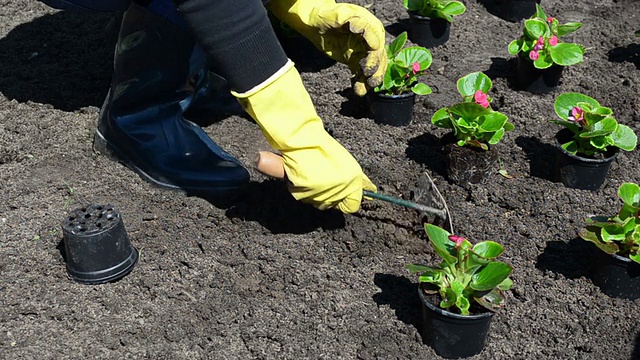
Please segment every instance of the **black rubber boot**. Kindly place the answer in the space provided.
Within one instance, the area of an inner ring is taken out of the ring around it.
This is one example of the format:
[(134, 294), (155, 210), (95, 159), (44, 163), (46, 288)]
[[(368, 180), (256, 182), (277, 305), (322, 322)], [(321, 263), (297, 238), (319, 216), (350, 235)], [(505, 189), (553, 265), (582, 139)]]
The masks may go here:
[(199, 63), (194, 65), (193, 57), (195, 42), (187, 32), (137, 4), (132, 4), (124, 15), (115, 54), (112, 85), (102, 108), (93, 146), (97, 152), (113, 156), (136, 172), (145, 180), (165, 188), (184, 190), (188, 193), (205, 194), (215, 196), (229, 194), (248, 182), (249, 174), (239, 161), (216, 145), (201, 128), (184, 118), (183, 113), (191, 104), (200, 84), (208, 80), (206, 72)]

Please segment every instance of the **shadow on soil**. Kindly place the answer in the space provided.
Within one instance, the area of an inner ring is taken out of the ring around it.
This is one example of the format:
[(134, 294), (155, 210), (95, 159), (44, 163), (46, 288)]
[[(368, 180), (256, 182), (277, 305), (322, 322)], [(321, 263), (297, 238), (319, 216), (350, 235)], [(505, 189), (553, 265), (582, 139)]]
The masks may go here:
[(553, 272), (561, 274), (567, 278), (572, 279), (590, 276), (591, 266), (594, 262), (594, 252), (591, 244), (577, 237), (568, 242), (558, 241), (547, 242), (546, 248), (537, 258), (536, 268), (540, 270)]
[(623, 62), (629, 62), (634, 64), (637, 69), (640, 69), (640, 44), (630, 44), (625, 47), (619, 47), (609, 50), (608, 55), (608, 60), (612, 62), (622, 63)]
[(516, 138), (516, 144), (526, 152), (529, 163), (531, 177), (532, 176), (555, 182), (559, 181), (558, 177), (549, 169), (553, 169), (554, 165), (556, 151), (554, 147), (548, 144), (543, 143), (535, 137), (525, 136), (520, 136)]
[(232, 219), (239, 219), (243, 221), (253, 221), (257, 222), (274, 234), (283, 233), (301, 234), (308, 233), (317, 229), (332, 230), (345, 227), (345, 217), (340, 211), (320, 211), (311, 206), (298, 201), (293, 198), (282, 181), (268, 180), (260, 183), (253, 182), (248, 185), (235, 203), (226, 210), (226, 215)]
[(406, 278), (388, 274), (375, 273), (374, 278), (374, 282), (382, 291), (373, 296), (373, 300), (379, 305), (387, 305), (394, 310), (397, 318), (406, 324), (413, 325), (420, 333), (422, 325), (422, 313), (420, 300), (417, 292), (418, 287), (416, 283), (413, 283)]
[(447, 179), (446, 166), (446, 157), (440, 139), (429, 133), (425, 133), (409, 140), (408, 145), (405, 151), (407, 158), (414, 161), (419, 164), (425, 165), (429, 170), (438, 174)]
[(630, 360), (635, 360), (640, 359), (640, 333), (638, 333), (636, 337), (635, 344)]
[(16, 27), (0, 40), (0, 64), (0, 91), (9, 99), (14, 99), (21, 103), (30, 101), (42, 104), (49, 104), (58, 109), (66, 111), (74, 111), (89, 106), (99, 107), (102, 103), (110, 85), (114, 42), (108, 40), (105, 27), (111, 19), (111, 15), (102, 13), (81, 13), (60, 12), (43, 16)]

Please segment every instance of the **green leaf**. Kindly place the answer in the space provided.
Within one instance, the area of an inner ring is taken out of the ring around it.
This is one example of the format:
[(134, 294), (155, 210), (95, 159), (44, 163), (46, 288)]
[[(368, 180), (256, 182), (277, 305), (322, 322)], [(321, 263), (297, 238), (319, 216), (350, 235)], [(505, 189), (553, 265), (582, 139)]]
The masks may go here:
[(562, 148), (569, 153), (574, 154), (574, 155), (577, 153), (578, 149), (578, 144), (574, 141), (572, 140), (568, 142), (561, 145)]
[(509, 278), (506, 278), (503, 282), (498, 285), (497, 288), (504, 291), (511, 289), (513, 285), (513, 281)]
[(547, 16), (540, 5), (538, 4), (536, 4), (536, 13), (533, 15), (537, 18), (544, 21), (548, 18)]
[(525, 21), (525, 27), (524, 31), (528, 38), (533, 39), (537, 39), (546, 35), (549, 30), (546, 22), (538, 19), (529, 19)]
[(502, 138), (504, 134), (504, 129), (500, 129), (494, 133), (493, 134), (487, 141), (489, 144), (494, 145), (498, 143)]
[(638, 184), (626, 182), (621, 185), (618, 190), (618, 195), (623, 201), (626, 205), (635, 209), (640, 209), (640, 187)]
[(499, 112), (492, 112), (484, 116), (484, 120), (480, 126), (483, 131), (490, 132), (497, 131), (503, 128), (504, 125), (508, 120), (507, 116)]
[(412, 92), (413, 92), (418, 95), (427, 95), (432, 93), (432, 89), (427, 85), (423, 83), (418, 83), (411, 88)]
[(575, 44), (565, 43), (560, 43), (555, 46), (549, 47), (549, 53), (553, 62), (559, 65), (564, 66), (568, 66), (583, 62), (583, 55), (584, 51), (581, 47)]
[(491, 311), (495, 311), (500, 308), (504, 306), (505, 301), (504, 297), (502, 293), (499, 289), (493, 289), (493, 290), (481, 297), (475, 297), (474, 299), (478, 304), (487, 309)]
[(637, 136), (631, 128), (627, 126), (622, 124), (618, 124), (616, 131), (612, 134), (612, 138), (614, 145), (623, 150), (628, 151), (633, 151), (637, 144)]
[(508, 122), (505, 122), (504, 126), (504, 130), (507, 131), (511, 131), (515, 129), (515, 128), (514, 124), (511, 123), (507, 121)]
[(420, 273), (428, 271), (432, 271), (435, 270), (431, 267), (425, 265), (417, 264), (409, 264), (404, 267), (406, 268), (412, 273)]
[(441, 11), (446, 14), (449, 15), (454, 16), (462, 14), (466, 11), (466, 8), (462, 2), (456, 1), (449, 1), (451, 2), (446, 2)]
[(490, 262), (472, 276), (472, 279), (469, 285), (471, 288), (477, 291), (487, 291), (496, 287), (508, 277), (512, 271), (512, 267), (506, 263), (500, 262)]
[(469, 311), (470, 303), (469, 299), (463, 296), (459, 296), (457, 299), (456, 303), (456, 307), (459, 309), (461, 314), (467, 316), (465, 315), (469, 315)]
[(554, 63), (552, 58), (545, 52), (540, 51), (542, 52), (538, 53), (540, 54), (539, 58), (534, 61), (534, 66), (539, 69), (545, 69), (551, 67)]
[(448, 239), (451, 234), (445, 230), (439, 227), (432, 224), (426, 223), (425, 226), (425, 230), (430, 241), (432, 245), (436, 251), (443, 259), (449, 265), (457, 263), (457, 252), (455, 248), (455, 243)]
[(640, 263), (640, 254), (631, 254), (630, 253), (629, 258), (637, 263)]
[(462, 103), (458, 103), (450, 107), (449, 106), (449, 111), (453, 114), (457, 115), (465, 119), (475, 119), (482, 115), (486, 115), (491, 114), (492, 110), (487, 109), (476, 103), (464, 102)]
[(421, 71), (425, 70), (431, 66), (432, 60), (432, 56), (431, 52), (427, 49), (423, 47), (416, 46), (413, 46), (402, 49), (396, 56), (396, 60), (403, 64), (406, 68), (411, 68), (412, 64), (416, 63), (416, 62), (420, 64), (420, 69)]
[(405, 31), (397, 36), (389, 45), (387, 54), (390, 59), (394, 57), (404, 46), (407, 40), (408, 36), (407, 32)]
[(608, 254), (614, 254), (618, 252), (619, 248), (617, 244), (613, 242), (606, 243), (602, 241), (598, 235), (601, 229), (597, 227), (592, 226), (588, 226), (579, 230), (579, 235), (583, 240), (591, 242), (597, 246), (601, 250)]
[(520, 39), (515, 39), (517, 40), (513, 40), (508, 46), (508, 52), (512, 55), (516, 55), (521, 49)]
[(449, 115), (448, 110), (448, 108), (444, 107), (435, 112), (432, 116), (431, 121), (435, 126), (443, 128), (453, 128), (452, 122)]
[(489, 259), (494, 259), (501, 255), (504, 251), (504, 247), (498, 243), (493, 241), (483, 241), (474, 245), (472, 251), (476, 254), (484, 258)]
[(571, 33), (575, 31), (581, 27), (582, 23), (575, 22), (571, 22), (569, 23), (563, 24), (558, 26), (557, 35), (559, 37), (561, 37)]
[(457, 297), (454, 291), (450, 288), (448, 288), (444, 289), (445, 293), (443, 294), (444, 298), (441, 302), (440, 305), (441, 308), (446, 309), (452, 306), (456, 303)]
[(592, 130), (587, 132), (583, 132), (578, 135), (582, 138), (592, 138), (606, 135), (610, 134), (614, 132), (618, 126), (616, 119), (610, 118), (605, 118), (598, 122), (594, 124)]
[(554, 103), (554, 109), (557, 115), (564, 120), (568, 122), (568, 117), (573, 109), (580, 102), (588, 103), (593, 106), (600, 106), (600, 104), (594, 99), (586, 95), (579, 93), (572, 92), (568, 92), (559, 95), (556, 99)]
[(486, 94), (489, 92), (493, 85), (491, 79), (487, 75), (482, 72), (475, 72), (465, 76), (461, 78), (457, 81), (457, 88), (459, 92), (463, 97), (472, 96), (479, 90)]

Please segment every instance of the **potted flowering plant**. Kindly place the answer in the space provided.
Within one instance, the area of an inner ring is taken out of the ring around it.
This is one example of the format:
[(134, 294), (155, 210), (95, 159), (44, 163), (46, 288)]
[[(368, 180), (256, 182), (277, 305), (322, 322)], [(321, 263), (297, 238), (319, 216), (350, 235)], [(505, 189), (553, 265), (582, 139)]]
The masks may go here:
[(457, 82), (457, 87), (464, 101), (442, 108), (435, 112), (431, 119), (432, 124), (438, 127), (452, 129), (453, 141), (445, 139), (446, 145), (448, 177), (455, 182), (462, 184), (467, 182), (480, 183), (484, 181), (489, 173), (495, 169), (498, 162), (497, 152), (493, 146), (503, 138), (505, 132), (513, 130), (514, 126), (503, 113), (492, 110), (490, 103), (492, 99), (487, 95), (492, 87), (492, 81), (487, 75), (481, 72), (475, 72), (460, 78)]
[(637, 144), (637, 137), (631, 128), (623, 124), (619, 124), (615, 118), (611, 109), (600, 105), (595, 99), (583, 94), (571, 92), (559, 95), (556, 99), (554, 105), (555, 112), (560, 119), (551, 121), (565, 127), (556, 134), (555, 141), (558, 154), (556, 165), (556, 170), (562, 182), (568, 187), (581, 189), (596, 190), (603, 184), (611, 164), (617, 156), (619, 150), (633, 151)]
[(382, 83), (374, 88), (374, 92), (369, 97), (370, 109), (376, 122), (386, 124), (398, 126), (408, 124), (411, 120), (416, 95), (426, 95), (432, 92), (431, 88), (427, 85), (418, 81), (419, 77), (425, 74), (432, 62), (432, 56), (429, 50), (423, 47), (415, 46), (404, 47), (407, 40), (407, 33), (403, 32), (392, 42), (385, 46), (388, 58), (388, 65)]
[(519, 86), (528, 91), (536, 93), (550, 92), (556, 88), (561, 77), (563, 67), (582, 63), (585, 47), (578, 44), (561, 42), (560, 38), (575, 31), (581, 27), (581, 23), (575, 22), (560, 24), (556, 18), (548, 17), (539, 5), (536, 5), (536, 14), (524, 22), (523, 35), (509, 44), (508, 50), (511, 55), (518, 55), (518, 65), (517, 70)]
[(419, 45), (431, 48), (441, 45), (448, 41), (450, 33), (451, 24), (454, 16), (463, 14), (466, 10), (465, 6), (461, 1), (441, 0), (403, 0), (404, 7), (408, 10), (411, 26), (411, 40)]
[(592, 243), (601, 250), (601, 255), (596, 263), (592, 277), (595, 284), (599, 286), (605, 293), (611, 296), (632, 299), (640, 299), (640, 185), (633, 183), (623, 183), (618, 190), (618, 195), (623, 203), (617, 215), (608, 217), (592, 216), (586, 219), (586, 226), (580, 230), (579, 236), (583, 239)]
[(482, 241), (474, 245), (463, 237), (451, 234), (445, 230), (432, 224), (425, 224), (425, 229), (431, 245), (443, 261), (435, 267), (417, 264), (410, 264), (405, 267), (411, 272), (420, 274), (419, 295), (422, 301), (424, 318), (423, 339), (442, 357), (467, 357), (480, 353), (484, 347), (493, 313), (504, 306), (505, 300), (503, 292), (510, 289), (514, 283), (509, 277), (513, 268), (506, 263), (495, 260), (504, 252), (503, 246), (493, 241)]

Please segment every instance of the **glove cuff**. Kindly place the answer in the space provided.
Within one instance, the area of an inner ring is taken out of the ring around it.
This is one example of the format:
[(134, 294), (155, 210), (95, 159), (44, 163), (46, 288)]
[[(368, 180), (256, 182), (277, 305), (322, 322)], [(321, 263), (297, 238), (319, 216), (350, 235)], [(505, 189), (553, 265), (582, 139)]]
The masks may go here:
[(283, 66), (278, 70), (261, 83), (246, 91), (242, 92), (231, 91), (232, 95), (240, 99), (247, 98), (255, 94), (268, 86), (277, 80), (290, 70), (295, 64), (288, 58), (287, 61), (284, 66)]

